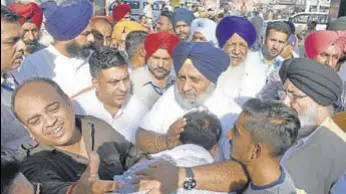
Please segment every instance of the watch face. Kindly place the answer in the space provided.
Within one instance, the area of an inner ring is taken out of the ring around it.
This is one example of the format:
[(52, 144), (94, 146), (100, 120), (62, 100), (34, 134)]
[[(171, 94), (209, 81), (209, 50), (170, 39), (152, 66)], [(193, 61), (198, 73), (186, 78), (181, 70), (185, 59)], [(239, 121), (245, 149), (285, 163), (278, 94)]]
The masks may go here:
[(189, 179), (185, 181), (184, 184), (184, 189), (187, 190), (191, 190), (195, 188), (196, 186), (196, 181), (192, 179)]

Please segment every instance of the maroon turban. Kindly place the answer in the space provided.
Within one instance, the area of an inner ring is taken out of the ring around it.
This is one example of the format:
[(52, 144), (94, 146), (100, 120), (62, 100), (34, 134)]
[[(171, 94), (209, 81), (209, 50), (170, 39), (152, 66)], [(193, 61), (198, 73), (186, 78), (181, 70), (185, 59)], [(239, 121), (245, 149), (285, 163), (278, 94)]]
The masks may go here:
[(160, 33), (156, 33), (148, 35), (144, 42), (144, 47), (146, 51), (147, 56), (148, 60), (158, 49), (163, 48), (167, 49), (168, 53), (172, 56), (173, 56), (173, 49), (176, 44), (179, 43), (179, 38), (176, 36), (167, 32), (158, 32)]
[(43, 13), (40, 7), (35, 3), (32, 2), (27, 4), (19, 3), (9, 5), (8, 8), (15, 12), (21, 17), (19, 21), (21, 25), (22, 25), (27, 22), (30, 21), (35, 24), (40, 30), (43, 18)]
[(129, 4), (121, 4), (119, 5), (118, 5), (113, 9), (112, 14), (114, 19), (118, 21), (119, 21), (124, 18), (124, 17), (127, 13), (131, 11), (131, 8)]

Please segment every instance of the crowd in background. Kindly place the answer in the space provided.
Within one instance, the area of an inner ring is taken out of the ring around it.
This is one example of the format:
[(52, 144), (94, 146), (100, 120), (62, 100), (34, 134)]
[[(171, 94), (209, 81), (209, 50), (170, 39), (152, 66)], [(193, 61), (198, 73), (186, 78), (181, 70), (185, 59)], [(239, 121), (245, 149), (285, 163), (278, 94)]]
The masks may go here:
[(187, 9), (180, 6), (164, 5), (158, 17), (154, 16), (153, 1), (148, 1), (137, 21), (133, 18), (130, 4), (119, 1), (112, 10), (111, 16), (93, 15), (93, 5), (87, 0), (66, 0), (62, 1), (45, 1), (41, 3), (16, 3), (1, 6), (1, 193), (39, 194), (164, 193), (259, 193), (292, 194), (296, 193), (321, 194), (343, 194), (346, 189), (346, 17), (341, 17), (329, 24), (326, 30), (316, 30), (316, 21), (309, 22), (305, 34), (297, 34), (294, 23), (285, 20), (269, 22), (263, 34), (264, 16), (259, 10), (253, 12), (250, 17), (245, 1), (236, 15), (230, 6), (226, 6), (220, 11), (205, 8), (196, 4)]

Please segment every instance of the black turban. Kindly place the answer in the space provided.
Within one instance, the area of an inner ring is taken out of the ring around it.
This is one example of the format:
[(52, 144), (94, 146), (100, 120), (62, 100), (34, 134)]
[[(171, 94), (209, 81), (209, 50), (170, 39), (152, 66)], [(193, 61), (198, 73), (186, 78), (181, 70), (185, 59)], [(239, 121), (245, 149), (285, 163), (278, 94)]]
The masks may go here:
[(294, 59), (286, 60), (280, 69), (279, 74), (281, 79), (283, 83), (288, 79), (299, 89), (314, 100), (314, 101), (323, 106), (328, 106), (336, 103), (340, 97), (342, 92), (342, 81), (338, 74), (330, 67), (316, 62), (310, 59), (300, 58), (296, 58)]

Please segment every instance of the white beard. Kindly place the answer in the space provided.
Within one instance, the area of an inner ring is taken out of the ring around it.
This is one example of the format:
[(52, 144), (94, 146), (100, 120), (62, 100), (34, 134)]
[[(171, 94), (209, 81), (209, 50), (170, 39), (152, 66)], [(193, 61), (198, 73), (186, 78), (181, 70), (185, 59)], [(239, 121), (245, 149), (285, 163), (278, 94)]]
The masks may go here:
[(301, 123), (301, 127), (298, 132), (298, 138), (302, 138), (307, 136), (311, 134), (314, 131), (316, 123), (317, 117), (317, 105), (314, 101), (313, 104), (307, 109), (302, 113), (299, 114), (299, 118)]
[(175, 98), (178, 103), (183, 109), (188, 110), (192, 109), (197, 108), (204, 105), (205, 101), (207, 100), (211, 97), (215, 90), (216, 86), (213, 84), (208, 87), (204, 93), (199, 96), (194, 100), (187, 99), (182, 96), (182, 95), (178, 90), (177, 84), (175, 84), (174, 87), (175, 91), (174, 89)]

